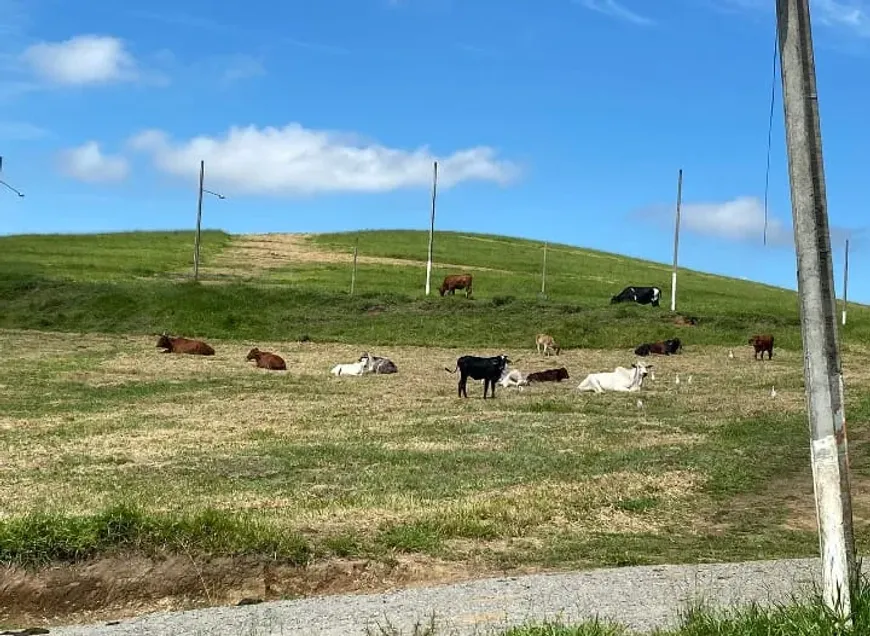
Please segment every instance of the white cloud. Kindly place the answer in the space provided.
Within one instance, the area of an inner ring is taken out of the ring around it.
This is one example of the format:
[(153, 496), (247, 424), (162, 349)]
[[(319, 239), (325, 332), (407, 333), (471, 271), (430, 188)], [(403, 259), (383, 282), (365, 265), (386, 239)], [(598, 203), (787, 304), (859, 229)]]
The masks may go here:
[(41, 42), (28, 47), (22, 55), (22, 60), (41, 78), (54, 84), (65, 85), (79, 85), (102, 84), (136, 79), (138, 75), (136, 62), (133, 57), (127, 50), (123, 41), (115, 37), (95, 35), (80, 35), (61, 42)]
[[(870, 37), (870, 0), (811, 0), (811, 13), (813, 21), (828, 27), (846, 29), (861, 37)], [(775, 3), (768, 0), (710, 0), (725, 8), (764, 10), (775, 14)]]
[(597, 12), (640, 25), (650, 25), (655, 24), (653, 20), (632, 11), (614, 0), (576, 0), (586, 8)]
[(227, 84), (242, 80), (265, 75), (266, 71), (261, 61), (251, 56), (245, 55), (239, 55), (231, 58), (224, 69), (221, 80), (225, 84)]
[(409, 187), (423, 187), (431, 184), (433, 159), (439, 160), (439, 187), (448, 188), (462, 181), (490, 181), (505, 184), (518, 175), (519, 169), (510, 162), (497, 159), (493, 148), (481, 146), (458, 151), (447, 157), (437, 158), (425, 147), (410, 151), (387, 147), (346, 134), (307, 129), (294, 122), (282, 128), (233, 127), (222, 137), (202, 136), (179, 142), (172, 141), (167, 134), (158, 130), (143, 131), (128, 142), (132, 148), (150, 155), (157, 169), (172, 175), (194, 179), (198, 173), (200, 159), (205, 161), (208, 182), (225, 193), (276, 195), (313, 194), (327, 192), (382, 192)]
[[(764, 229), (764, 209), (763, 202), (755, 197), (742, 196), (726, 202), (710, 203), (683, 204), (681, 208), (681, 231), (688, 231), (703, 235), (734, 241), (762, 241)], [(768, 209), (767, 243), (784, 245), (793, 243), (793, 235), (791, 226), (786, 226), (781, 219), (773, 217)], [(648, 218), (663, 224), (673, 224), (675, 211), (671, 206), (655, 206), (638, 211), (635, 216)]]
[(10, 140), (29, 141), (43, 138), (49, 135), (49, 132), (45, 129), (29, 123), (20, 121), (0, 121), (0, 139), (5, 140)]
[(114, 182), (123, 180), (129, 175), (129, 164), (124, 157), (103, 154), (98, 143), (94, 141), (89, 141), (81, 146), (60, 152), (58, 158), (58, 169), (67, 176), (77, 180), (92, 183)]

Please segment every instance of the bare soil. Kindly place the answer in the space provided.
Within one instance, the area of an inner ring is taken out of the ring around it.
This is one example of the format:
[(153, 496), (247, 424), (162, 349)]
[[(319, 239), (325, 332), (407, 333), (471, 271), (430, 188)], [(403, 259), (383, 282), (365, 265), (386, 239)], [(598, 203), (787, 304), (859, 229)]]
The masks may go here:
[(49, 627), (65, 624), (119, 620), (155, 611), (169, 611), (239, 604), (242, 600), (268, 601), (327, 594), (376, 592), (392, 589), (457, 582), (500, 573), (467, 564), (445, 562), (421, 556), (401, 556), (389, 563), (370, 560), (333, 559), (302, 567), (254, 558), (213, 558), (206, 561), (196, 561), (186, 555), (151, 558), (139, 555), (118, 555), (75, 564), (58, 565), (36, 571), (8, 567), (3, 573), (0, 588), (0, 625)]

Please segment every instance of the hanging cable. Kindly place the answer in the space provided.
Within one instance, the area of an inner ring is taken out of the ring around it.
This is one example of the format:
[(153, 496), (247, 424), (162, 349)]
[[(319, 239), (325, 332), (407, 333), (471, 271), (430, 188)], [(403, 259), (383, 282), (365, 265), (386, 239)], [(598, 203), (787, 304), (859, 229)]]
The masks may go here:
[(768, 220), (768, 204), (769, 188), (770, 166), (772, 147), (772, 135), (774, 111), (776, 91), (776, 79), (778, 48), (778, 31), (775, 27), (775, 35), (774, 39), (772, 71), (768, 129), (767, 152), (767, 162), (765, 176), (764, 205), (764, 218), (763, 243), (766, 247), (767, 242)]

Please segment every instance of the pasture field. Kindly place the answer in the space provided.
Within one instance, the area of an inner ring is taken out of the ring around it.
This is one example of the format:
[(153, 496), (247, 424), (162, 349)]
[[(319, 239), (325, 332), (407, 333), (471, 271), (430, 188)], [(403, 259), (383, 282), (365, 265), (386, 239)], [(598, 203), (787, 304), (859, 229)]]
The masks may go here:
[[(437, 233), (435, 287), (443, 274), (465, 269), (475, 274), (475, 297), (423, 298), (425, 232), (362, 232), (356, 296), (348, 295), (351, 235), (236, 237), (217, 232), (204, 233), (202, 284), (188, 283), (192, 232), (71, 237), (0, 237), (0, 472), (0, 561), (10, 566), (0, 587), (0, 623), (120, 616), (150, 609), (405, 585), (538, 569), (813, 555), (818, 549), (809, 460), (796, 295), (792, 292), (688, 271), (681, 272), (681, 312), (701, 319), (697, 327), (676, 327), (668, 310), (668, 267), (559, 245), (549, 250), (548, 299), (538, 299), (540, 247), (517, 239)], [(866, 544), (870, 373), (866, 372), (870, 319), (866, 306), (851, 306), (848, 327), (842, 333), (858, 547)], [(572, 377), (561, 384), (497, 390), (497, 399), (482, 401), (482, 383), (469, 383), (469, 400), (456, 398), (457, 376), (445, 372), (461, 354), (492, 355), (505, 352), (526, 372), (565, 365)], [(684, 354), (652, 360), (656, 371), (640, 395), (583, 395), (575, 389), (586, 373), (631, 364), (637, 343), (676, 335), (684, 341)], [(400, 370), (396, 376), (331, 377), (332, 365), (356, 360), (362, 351), (393, 358)], [(161, 331), (205, 339), (218, 350), (213, 359), (160, 354), (154, 345)], [(661, 308), (609, 304), (609, 297), (628, 284), (658, 284), (665, 292)], [(256, 369), (243, 359), (252, 345), (284, 356), (290, 371), (273, 373)], [(777, 336), (773, 361), (755, 362), (747, 337), (764, 330)], [(566, 350), (546, 360), (534, 351), (534, 334), (550, 332)]]

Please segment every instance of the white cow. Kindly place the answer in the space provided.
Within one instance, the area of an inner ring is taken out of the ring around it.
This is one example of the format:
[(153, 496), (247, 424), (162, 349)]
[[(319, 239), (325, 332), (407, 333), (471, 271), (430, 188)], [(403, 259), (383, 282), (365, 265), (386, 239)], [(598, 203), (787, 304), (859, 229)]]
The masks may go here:
[(332, 368), (331, 373), (332, 375), (339, 376), (343, 375), (358, 376), (363, 375), (368, 361), (368, 358), (352, 363), (339, 364)]
[(646, 365), (641, 360), (632, 365), (631, 370), (623, 367), (618, 367), (612, 372), (591, 373), (579, 384), (578, 389), (582, 391), (593, 391), (600, 394), (605, 391), (624, 392), (635, 392), (640, 390), (644, 378), (654, 365)]
[(523, 375), (522, 372), (517, 369), (509, 370), (505, 369), (499, 382), (503, 387), (507, 388), (510, 386), (523, 386), (528, 384), (528, 382)]

